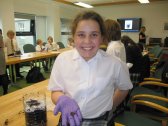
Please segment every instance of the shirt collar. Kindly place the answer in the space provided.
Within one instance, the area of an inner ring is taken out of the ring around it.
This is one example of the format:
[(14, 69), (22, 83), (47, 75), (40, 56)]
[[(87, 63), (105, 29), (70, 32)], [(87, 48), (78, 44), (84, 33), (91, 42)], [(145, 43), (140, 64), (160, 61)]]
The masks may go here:
[[(93, 58), (89, 60), (89, 62), (93, 60), (98, 59), (102, 57), (107, 56), (107, 53), (99, 49), (97, 53)], [(83, 59), (80, 55), (76, 48), (74, 48), (74, 51), (73, 58), (71, 59), (75, 60), (79, 59)]]

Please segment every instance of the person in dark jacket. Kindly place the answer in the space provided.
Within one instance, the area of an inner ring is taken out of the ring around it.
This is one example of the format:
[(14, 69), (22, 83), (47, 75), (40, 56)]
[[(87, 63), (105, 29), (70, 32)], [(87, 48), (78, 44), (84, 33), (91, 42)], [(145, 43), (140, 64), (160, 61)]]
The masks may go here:
[(146, 37), (147, 37), (145, 33), (146, 29), (145, 25), (144, 27), (143, 25), (140, 30), (139, 37), (139, 43), (143, 45), (144, 48), (146, 44)]
[(125, 36), (122, 36), (121, 40), (125, 47), (126, 51), (126, 61), (128, 68), (129, 66), (130, 77), (133, 84), (135, 84), (141, 81), (141, 74), (143, 66), (142, 61), (142, 57), (143, 57), (140, 49), (136, 43), (128, 36), (124, 35)]

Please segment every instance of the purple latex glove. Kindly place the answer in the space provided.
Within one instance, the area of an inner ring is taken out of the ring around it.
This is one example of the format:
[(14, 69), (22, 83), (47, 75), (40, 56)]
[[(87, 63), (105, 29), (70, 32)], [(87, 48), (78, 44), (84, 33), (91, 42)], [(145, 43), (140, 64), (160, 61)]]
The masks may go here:
[(69, 122), (70, 126), (80, 126), (82, 121), (82, 115), (80, 111), (80, 109), (78, 105), (75, 100), (74, 100), (67, 96), (63, 95), (64, 96), (60, 96), (57, 102), (57, 103), (56, 107), (55, 105), (54, 114), (57, 115), (59, 111), (60, 112), (62, 113), (62, 126), (67, 126)]

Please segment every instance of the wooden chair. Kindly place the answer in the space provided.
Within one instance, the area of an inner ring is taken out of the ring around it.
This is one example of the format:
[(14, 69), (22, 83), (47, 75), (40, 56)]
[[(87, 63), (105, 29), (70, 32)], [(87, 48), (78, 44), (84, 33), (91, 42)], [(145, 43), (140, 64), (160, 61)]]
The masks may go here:
[[(152, 119), (161, 121), (162, 125), (163, 126), (167, 126), (168, 124), (168, 98), (164, 97), (157, 96), (153, 95), (145, 94), (140, 94), (138, 95), (134, 95), (131, 100), (131, 110), (134, 112), (138, 112), (136, 113), (142, 114), (142, 115)], [(160, 101), (165, 103), (165, 106), (160, 105), (159, 103)], [(153, 100), (156, 101), (157, 99), (158, 103), (154, 102), (153, 101)]]

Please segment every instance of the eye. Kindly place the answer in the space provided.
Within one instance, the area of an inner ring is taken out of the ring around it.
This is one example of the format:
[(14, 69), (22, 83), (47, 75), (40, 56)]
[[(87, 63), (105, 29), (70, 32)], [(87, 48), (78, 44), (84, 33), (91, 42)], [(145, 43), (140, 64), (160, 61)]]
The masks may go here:
[(91, 36), (95, 36), (95, 37), (99, 35), (95, 33)]
[(92, 33), (91, 36), (92, 37), (94, 38), (98, 36), (98, 33)]
[(78, 37), (82, 37), (86, 36), (82, 33), (77, 34)]

